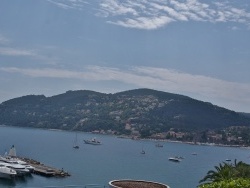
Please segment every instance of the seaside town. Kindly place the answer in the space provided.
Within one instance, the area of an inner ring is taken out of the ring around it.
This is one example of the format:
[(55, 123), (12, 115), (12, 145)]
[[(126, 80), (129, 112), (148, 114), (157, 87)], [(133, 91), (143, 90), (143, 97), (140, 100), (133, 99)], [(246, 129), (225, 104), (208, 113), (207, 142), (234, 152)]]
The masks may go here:
[[(147, 139), (160, 140), (174, 142), (180, 142), (192, 144), (203, 145), (208, 145), (212, 146), (215, 145), (220, 146), (243, 147), (249, 147), (250, 145), (250, 129), (249, 127), (241, 126), (233, 126), (226, 129), (220, 131), (216, 131), (210, 130), (197, 133), (198, 132), (183, 132), (177, 131), (173, 128), (166, 132), (154, 134), (147, 137)], [(126, 127), (127, 130), (131, 130), (131, 135), (120, 135), (117, 137), (124, 138), (129, 138), (137, 140), (140, 139), (146, 139), (144, 138), (146, 137), (142, 138), (139, 131), (133, 129), (131, 125), (127, 124)], [(103, 130), (94, 130), (96, 131), (92, 131), (92, 133), (99, 134), (116, 134), (116, 131), (108, 130), (107, 131)]]

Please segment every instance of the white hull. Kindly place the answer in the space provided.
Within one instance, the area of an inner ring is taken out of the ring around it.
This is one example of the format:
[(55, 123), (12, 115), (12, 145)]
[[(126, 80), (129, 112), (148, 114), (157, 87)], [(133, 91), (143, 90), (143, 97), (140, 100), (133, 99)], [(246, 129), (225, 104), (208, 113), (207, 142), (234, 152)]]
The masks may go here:
[(0, 178), (9, 179), (11, 179), (15, 177), (17, 173), (15, 173), (17, 172), (13, 170), (6, 167), (2, 167), (1, 165), (0, 170)]
[(97, 140), (95, 138), (91, 140), (84, 140), (85, 144), (99, 145), (101, 145), (101, 142)]
[(23, 176), (31, 173), (30, 172), (26, 167), (25, 169), (25, 166), (18, 164), (13, 164), (2, 162), (0, 162), (0, 164), (2, 167), (6, 167), (16, 172), (17, 176)]
[(84, 140), (85, 144), (99, 145), (102, 143), (89, 141), (88, 140)]
[[(23, 167), (27, 169), (31, 172), (35, 171), (34, 170), (34, 167), (30, 165), (23, 161), (16, 158), (9, 157), (5, 158), (7, 157), (1, 157), (0, 155), (0, 163), (3, 162), (4, 162), (6, 167), (7, 164), (6, 163), (10, 164), (11, 165), (15, 165), (13, 166), (18, 165), (16, 166), (22, 169)], [(22, 173), (26, 174), (27, 173), (26, 171), (28, 170), (21, 170), (24, 171), (20, 173), (22, 174)]]

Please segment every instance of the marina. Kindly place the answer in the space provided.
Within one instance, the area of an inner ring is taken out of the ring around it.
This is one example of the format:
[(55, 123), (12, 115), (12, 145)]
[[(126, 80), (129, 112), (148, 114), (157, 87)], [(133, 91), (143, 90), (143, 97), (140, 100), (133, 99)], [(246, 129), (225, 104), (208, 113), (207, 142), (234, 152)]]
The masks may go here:
[(70, 176), (70, 174), (62, 169), (60, 170), (56, 168), (49, 166), (46, 165), (36, 160), (27, 158), (16, 156), (16, 150), (13, 144), (10, 150), (8, 155), (6, 151), (4, 156), (0, 156), (0, 178), (4, 178), (9, 179), (15, 178), (17, 176), (21, 177), (22, 176), (30, 175), (32, 173), (43, 176), (50, 177), (63, 177)]
[[(78, 132), (79, 149), (74, 149), (71, 144), (75, 137), (75, 132), (52, 130), (31, 129), (10, 127), (0, 127), (0, 155), (4, 156), (6, 149), (10, 148), (11, 144), (15, 144), (16, 152), (20, 159), (35, 167), (36, 172), (22, 178), (16, 178), (16, 180), (0, 179), (0, 187), (7, 188), (18, 187), (62, 187), (66, 185), (85, 185), (96, 184), (109, 187), (108, 182), (113, 180), (122, 179), (129, 179), (150, 181), (163, 183), (172, 188), (195, 188), (208, 171), (213, 169), (215, 165), (225, 161), (227, 159), (232, 159), (228, 163), (232, 163), (235, 159), (250, 163), (250, 150), (245, 148), (206, 146), (194, 145), (179, 143), (161, 142), (165, 146), (161, 148), (155, 147), (155, 141), (147, 140), (143, 140), (121, 139), (114, 136)], [(101, 142), (100, 147), (96, 147), (90, 144), (86, 144), (81, 140), (85, 139), (90, 140), (95, 137)], [(176, 157), (174, 156), (183, 157), (182, 162), (176, 163), (168, 160), (169, 157)], [(62, 170), (67, 171), (70, 176), (66, 176), (60, 174)], [(49, 173), (50, 169), (56, 168), (57, 174)], [(146, 152), (145, 156), (140, 153), (142, 147)], [(193, 155), (194, 152), (199, 155)]]
[[(1, 157), (0, 162), (1, 171), (8, 171), (8, 170), (5, 169), (11, 169), (13, 170), (9, 170), (9, 175), (4, 176), (1, 178), (7, 177), (7, 179), (10, 179), (15, 177), (16, 176), (24, 176), (31, 173), (37, 174), (42, 176), (51, 177), (65, 177), (70, 176), (70, 174), (62, 169), (59, 169), (49, 166), (46, 165), (33, 159), (31, 159), (15, 156), (16, 157), (7, 158)], [(27, 165), (18, 164), (17, 161), (21, 161)], [(2, 161), (6, 160), (5, 161), (5, 162)], [(14, 162), (15, 160), (15, 164)]]

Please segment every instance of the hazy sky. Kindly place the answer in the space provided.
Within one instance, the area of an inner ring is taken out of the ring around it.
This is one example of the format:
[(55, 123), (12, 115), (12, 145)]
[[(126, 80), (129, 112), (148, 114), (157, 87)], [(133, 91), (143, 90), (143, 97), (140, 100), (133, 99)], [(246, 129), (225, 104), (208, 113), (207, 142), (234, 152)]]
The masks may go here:
[(49, 96), (63, 93), (69, 90), (92, 90), (107, 93), (112, 93), (139, 88), (148, 88), (185, 95), (236, 111), (250, 112), (250, 0), (244, 0), (119, 0), (0, 0), (0, 102), (17, 97), (30, 94), (42, 94)]

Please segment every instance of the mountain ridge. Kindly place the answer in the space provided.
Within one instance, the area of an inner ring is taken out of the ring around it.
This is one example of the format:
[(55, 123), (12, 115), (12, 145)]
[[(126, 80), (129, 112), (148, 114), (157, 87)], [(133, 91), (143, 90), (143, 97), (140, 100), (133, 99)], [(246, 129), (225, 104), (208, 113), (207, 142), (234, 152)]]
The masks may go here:
[(68, 91), (65, 93), (48, 97), (41, 95), (29, 95), (11, 99), (0, 104), (0, 124), (25, 127), (52, 128), (68, 130), (89, 131), (93, 131), (100, 130), (109, 131), (116, 134), (129, 134), (139, 132), (146, 131), (150, 134), (165, 132), (172, 128), (180, 130), (191, 131), (199, 130), (199, 131), (211, 129), (221, 129), (233, 126), (250, 126), (250, 117), (245, 113), (240, 113), (221, 107), (212, 104), (208, 102), (201, 101), (182, 95), (144, 88), (120, 92), (112, 94), (108, 94), (87, 90)]

